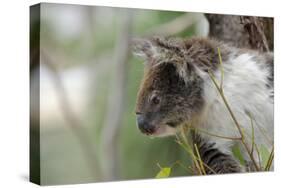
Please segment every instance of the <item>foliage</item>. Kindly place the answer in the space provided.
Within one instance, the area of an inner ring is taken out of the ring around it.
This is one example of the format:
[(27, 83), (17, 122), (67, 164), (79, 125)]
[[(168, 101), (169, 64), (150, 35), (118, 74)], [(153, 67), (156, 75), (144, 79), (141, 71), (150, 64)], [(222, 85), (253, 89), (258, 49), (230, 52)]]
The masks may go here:
[(165, 178), (169, 177), (171, 172), (171, 168), (169, 167), (163, 167), (163, 168), (159, 165), (158, 165), (160, 169), (160, 170), (156, 176), (156, 178)]

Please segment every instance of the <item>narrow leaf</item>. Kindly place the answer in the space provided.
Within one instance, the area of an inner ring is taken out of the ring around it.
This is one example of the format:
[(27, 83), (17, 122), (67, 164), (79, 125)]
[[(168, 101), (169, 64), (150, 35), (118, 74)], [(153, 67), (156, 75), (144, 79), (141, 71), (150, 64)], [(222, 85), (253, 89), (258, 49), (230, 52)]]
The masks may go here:
[(161, 169), (156, 176), (156, 178), (165, 178), (169, 177), (171, 172), (171, 168), (167, 167), (163, 167), (165, 168), (161, 168)]
[(262, 167), (266, 167), (266, 165), (270, 156), (270, 153), (267, 148), (263, 145), (262, 144), (259, 150), (260, 150), (261, 159), (262, 163)]
[(245, 166), (245, 161), (241, 151), (238, 145), (236, 145), (232, 148), (232, 152), (236, 159), (238, 159), (241, 165)]

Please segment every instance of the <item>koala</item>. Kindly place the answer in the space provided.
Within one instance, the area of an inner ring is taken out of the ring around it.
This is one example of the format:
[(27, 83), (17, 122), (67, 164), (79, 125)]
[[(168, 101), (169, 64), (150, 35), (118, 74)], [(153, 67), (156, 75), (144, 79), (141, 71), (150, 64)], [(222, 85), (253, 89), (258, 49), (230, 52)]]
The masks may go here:
[[(190, 124), (194, 130), (191, 135), (192, 141), (197, 144), (201, 158), (213, 171), (207, 170), (207, 174), (245, 172), (252, 166), (250, 157), (247, 153), (240, 140), (226, 138), (240, 138), (241, 136), (223, 100), (210, 75), (219, 82), (222, 80), (223, 93), (243, 132), (245, 144), (250, 148), (252, 147), (252, 138), (254, 134), (256, 147), (263, 145), (271, 151), (273, 144), (274, 129), (273, 110), (274, 89), (273, 84), (273, 52), (261, 52), (245, 49), (240, 49), (212, 39), (195, 37), (186, 39), (158, 37), (153, 37), (146, 39), (133, 39), (132, 48), (135, 55), (141, 57), (144, 61), (144, 75), (138, 93), (135, 110), (138, 127), (143, 134), (157, 137), (170, 136), (177, 134), (181, 127)], [(247, 165), (242, 167), (233, 154), (232, 149), (235, 144), (239, 146)], [(254, 149), (253, 156), (256, 161), (260, 160), (260, 153)], [(220, 137), (211, 135), (220, 135)]]

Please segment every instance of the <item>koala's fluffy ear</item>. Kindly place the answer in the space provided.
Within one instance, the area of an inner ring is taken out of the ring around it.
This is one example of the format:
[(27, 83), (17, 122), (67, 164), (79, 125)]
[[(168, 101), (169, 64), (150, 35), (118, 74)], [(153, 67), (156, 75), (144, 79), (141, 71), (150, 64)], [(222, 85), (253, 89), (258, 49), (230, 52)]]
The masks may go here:
[(156, 45), (154, 45), (152, 41), (148, 39), (137, 38), (133, 38), (131, 42), (131, 46), (132, 48), (133, 54), (146, 60), (156, 56), (158, 54)]

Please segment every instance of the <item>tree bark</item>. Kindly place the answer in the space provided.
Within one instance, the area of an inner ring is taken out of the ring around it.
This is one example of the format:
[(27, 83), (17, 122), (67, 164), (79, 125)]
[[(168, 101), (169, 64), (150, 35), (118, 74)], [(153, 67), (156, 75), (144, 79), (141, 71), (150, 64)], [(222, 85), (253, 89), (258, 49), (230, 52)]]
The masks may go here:
[(273, 51), (273, 18), (262, 17), (248, 16), (235, 16), (231, 15), (209, 14), (204, 14), (209, 22), (209, 37), (214, 38), (218, 40), (226, 42), (234, 46), (241, 48), (248, 48), (257, 50), (262, 51)]
[[(239, 48), (246, 48), (256, 50), (263, 52), (274, 51), (274, 46), (273, 42), (274, 40), (274, 22), (273, 18), (262, 17), (250, 16), (235, 16), (229, 15), (209, 14), (205, 14), (206, 17), (209, 23), (209, 37), (228, 43)], [(254, 160), (247, 162), (246, 167), (249, 172), (253, 171), (254, 167)], [(272, 81), (273, 79), (273, 70), (272, 72)]]

